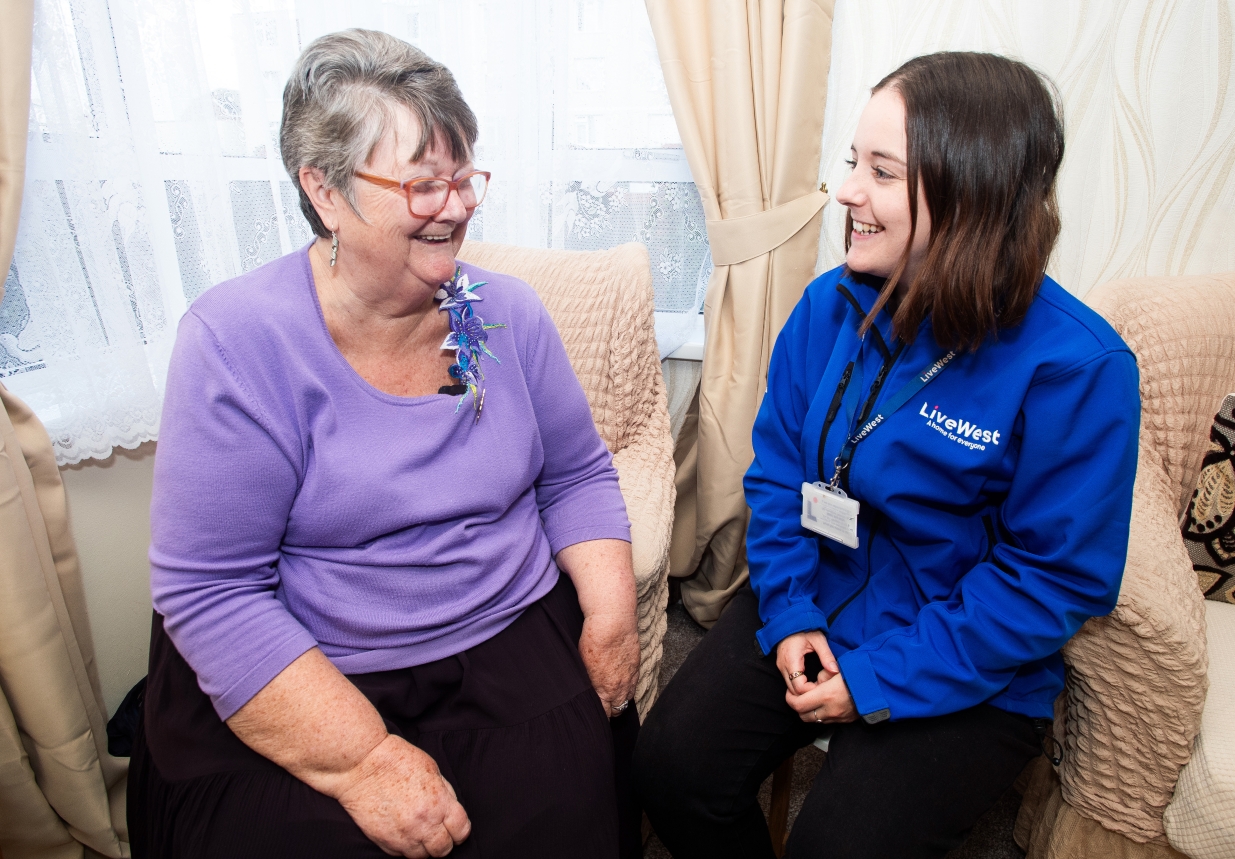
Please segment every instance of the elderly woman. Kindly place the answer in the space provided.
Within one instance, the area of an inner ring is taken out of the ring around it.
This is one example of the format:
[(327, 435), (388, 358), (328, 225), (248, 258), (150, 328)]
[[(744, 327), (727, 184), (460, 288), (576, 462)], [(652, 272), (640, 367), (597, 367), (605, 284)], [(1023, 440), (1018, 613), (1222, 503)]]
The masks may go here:
[(514, 278), (475, 269), (454, 259), (490, 178), (471, 163), (478, 125), (447, 68), (385, 33), (354, 30), (318, 39), (301, 56), (284, 93), (281, 152), (317, 240), (307, 247), (208, 291), (184, 315), (170, 369), (155, 473), (151, 557), (154, 618), (144, 720), (132, 761), (129, 814), (134, 857), (178, 857), (563, 856), (618, 856), (620, 752), (632, 748), (638, 718), (629, 707), (639, 658), (628, 522), (614, 469), (553, 324), (530, 287)]

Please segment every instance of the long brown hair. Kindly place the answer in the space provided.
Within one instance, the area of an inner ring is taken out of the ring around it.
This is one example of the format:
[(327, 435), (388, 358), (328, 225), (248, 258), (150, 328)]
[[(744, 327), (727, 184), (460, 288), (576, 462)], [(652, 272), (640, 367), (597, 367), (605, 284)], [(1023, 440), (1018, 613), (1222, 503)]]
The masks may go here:
[[(1050, 81), (1024, 63), (986, 53), (941, 52), (912, 59), (879, 82), (871, 93), (890, 87), (902, 96), (906, 108), (907, 185), (911, 230), (904, 252), (860, 329), (864, 335), (879, 311), (887, 304), (907, 265), (918, 222), (918, 185), (921, 181), (932, 229), (924, 259), (893, 316), (894, 332), (911, 343), (922, 321), (930, 316), (936, 341), (942, 348), (975, 351), (985, 338), (1022, 321), (1035, 297), (1061, 227), (1054, 183), (1065, 149), (1059, 97)], [(845, 244), (848, 251), (853, 220), (847, 214)]]

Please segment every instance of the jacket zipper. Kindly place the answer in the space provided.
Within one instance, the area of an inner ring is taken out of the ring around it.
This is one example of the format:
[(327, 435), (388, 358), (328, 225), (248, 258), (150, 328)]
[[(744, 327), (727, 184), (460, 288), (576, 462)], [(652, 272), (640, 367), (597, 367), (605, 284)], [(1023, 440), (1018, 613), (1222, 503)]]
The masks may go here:
[[(885, 360), (872, 384), (869, 395), (854, 426), (861, 426), (867, 421), (874, 406), (875, 402), (888, 374), (900, 356), (905, 346), (905, 341), (900, 341), (895, 349)], [(850, 491), (850, 483), (849, 476), (853, 469), (853, 458), (857, 456), (855, 448), (842, 476), (842, 484), (846, 492)]]
[[(872, 326), (872, 331), (876, 338), (876, 345), (883, 357), (884, 361), (874, 381), (856, 425), (860, 426), (868, 419), (884, 381), (904, 349), (906, 342), (900, 341), (894, 351), (889, 351), (878, 329)], [(873, 574), (872, 565), (872, 548), (883, 515), (875, 510), (867, 541), (867, 552), (866, 577), (862, 584), (828, 615), (827, 622), (829, 629), (838, 617), (869, 585)], [(828, 410), (820, 437), (818, 451), (818, 470), (820, 480), (824, 480), (824, 446), (828, 432), (838, 412), (855, 363), (851, 361), (843, 373), (842, 378)], [(850, 292), (839, 285), (838, 290), (860, 314), (865, 313)], [(852, 470), (852, 457), (842, 477), (845, 489), (849, 491), (849, 474)]]
[(840, 614), (847, 607), (868, 587), (872, 577), (871, 553), (875, 536), (882, 517), (880, 513), (876, 512), (871, 526), (867, 541), (868, 551), (866, 577), (863, 583), (828, 616), (827, 623), (830, 629), (836, 619)]
[[(869, 585), (873, 574), (872, 565), (872, 547), (875, 536), (882, 517), (880, 513), (876, 512), (867, 541), (867, 573), (863, 584), (839, 605), (827, 618), (827, 623), (830, 628), (842, 611), (850, 605)], [(996, 541), (996, 534), (991, 516), (985, 513), (982, 519), (988, 538), (988, 547), (984, 561), (992, 556)]]
[[(842, 285), (838, 285), (836, 289), (849, 304), (853, 307), (860, 319), (865, 317), (867, 312), (849, 290)], [(873, 326), (869, 329), (873, 336), (876, 347), (886, 361), (890, 356), (890, 352), (882, 335), (877, 327)]]
[(994, 548), (996, 543), (996, 534), (993, 522), (990, 514), (984, 514), (982, 519), (986, 532), (988, 540), (988, 548), (984, 560), (988, 560), (992, 557)]
[(826, 414), (820, 436), (817, 455), (817, 465), (818, 479), (822, 482), (827, 480), (824, 470), (824, 448), (827, 436), (841, 406), (844, 394), (849, 383), (855, 363), (851, 361), (846, 367)]

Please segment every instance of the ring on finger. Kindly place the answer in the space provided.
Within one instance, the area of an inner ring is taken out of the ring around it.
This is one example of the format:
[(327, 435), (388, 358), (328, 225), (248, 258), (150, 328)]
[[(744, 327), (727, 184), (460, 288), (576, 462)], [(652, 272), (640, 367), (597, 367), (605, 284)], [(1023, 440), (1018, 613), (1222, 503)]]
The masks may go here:
[(615, 715), (619, 715), (625, 711), (629, 705), (629, 700), (619, 705), (610, 708)]
[(792, 680), (804, 675), (804, 671), (795, 671), (789, 674), (789, 679)]
[(812, 716), (814, 717), (814, 721), (818, 723), (822, 723), (822, 719), (818, 715), (818, 708), (815, 708), (812, 712)]

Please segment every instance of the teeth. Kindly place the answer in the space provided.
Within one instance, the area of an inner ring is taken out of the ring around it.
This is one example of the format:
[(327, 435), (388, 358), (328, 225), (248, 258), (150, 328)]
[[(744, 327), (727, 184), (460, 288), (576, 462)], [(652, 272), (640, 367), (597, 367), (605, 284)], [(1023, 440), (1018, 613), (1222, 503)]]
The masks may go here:
[(885, 228), (874, 225), (853, 221), (853, 229), (860, 234), (868, 235), (880, 232)]
[(449, 238), (449, 236), (421, 236), (417, 238), (420, 238), (422, 240), (437, 243), (446, 242)]

